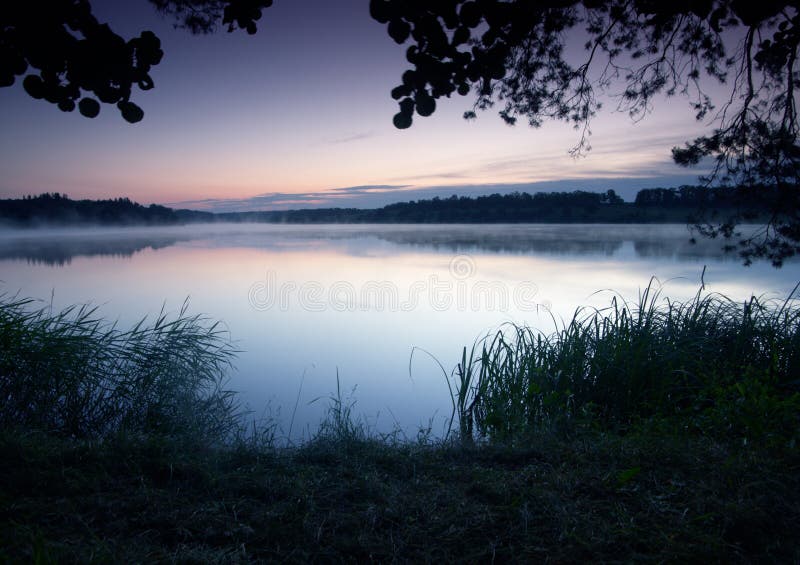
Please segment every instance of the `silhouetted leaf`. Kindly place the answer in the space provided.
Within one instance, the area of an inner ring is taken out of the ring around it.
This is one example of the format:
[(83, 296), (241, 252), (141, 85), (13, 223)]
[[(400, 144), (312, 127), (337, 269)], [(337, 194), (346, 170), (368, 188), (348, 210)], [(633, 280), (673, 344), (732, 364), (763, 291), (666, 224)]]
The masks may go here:
[(411, 94), (411, 90), (407, 85), (402, 85), (395, 88), (391, 91), (391, 96), (396, 100), (402, 98)]
[(413, 119), (411, 114), (408, 114), (401, 111), (396, 114), (393, 119), (394, 126), (398, 129), (405, 129), (409, 128), (412, 124)]
[(76, 105), (73, 99), (63, 99), (58, 103), (58, 107), (61, 111), (66, 112), (71, 112), (75, 110)]
[(399, 102), (400, 111), (411, 116), (414, 110), (414, 100), (410, 98), (405, 98)]
[(136, 123), (142, 120), (144, 116), (143, 110), (135, 104), (129, 101), (123, 101), (118, 104), (118, 108), (120, 109), (122, 116), (128, 123)]
[(468, 42), (470, 38), (470, 32), (468, 28), (463, 26), (457, 28), (453, 36), (452, 44), (457, 46)]
[(23, 86), (26, 92), (32, 97), (36, 99), (42, 99), (44, 96), (44, 85), (41, 77), (34, 75), (27, 75), (23, 81)]
[(481, 12), (477, 2), (467, 2), (462, 5), (459, 15), (462, 22), (465, 26), (472, 28), (476, 27), (480, 23), (481, 17)]
[(416, 109), (419, 115), (425, 117), (429, 116), (434, 113), (436, 106), (434, 98), (425, 93), (416, 96)]
[(380, 23), (387, 23), (391, 16), (390, 4), (384, 0), (370, 0), (369, 8), (371, 17)]
[(408, 39), (411, 29), (409, 24), (400, 19), (394, 19), (389, 23), (388, 30), (389, 35), (396, 43), (401, 44)]
[(92, 98), (84, 98), (80, 100), (78, 105), (79, 111), (82, 115), (88, 118), (94, 118), (99, 115), (100, 109), (100, 105), (98, 101)]

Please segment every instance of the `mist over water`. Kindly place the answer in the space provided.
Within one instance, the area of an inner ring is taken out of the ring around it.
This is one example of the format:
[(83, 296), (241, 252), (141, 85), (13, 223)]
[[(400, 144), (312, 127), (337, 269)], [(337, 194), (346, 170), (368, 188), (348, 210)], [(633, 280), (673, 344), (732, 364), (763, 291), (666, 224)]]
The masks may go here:
[(37, 298), (56, 309), (77, 303), (94, 303), (102, 316), (126, 326), (160, 310), (177, 311), (188, 296), (191, 312), (202, 312), (224, 323), (241, 352), (230, 382), (257, 416), (270, 413), (288, 427), (297, 401), (292, 435), (297, 438), (315, 428), (336, 385), (337, 371), (345, 393), (354, 388), (355, 410), (380, 432), (399, 425), (410, 435), (430, 423), (439, 434), (450, 415), (450, 400), (442, 371), (428, 355), (418, 353), (408, 365), (413, 346), (422, 348), (439, 360), (448, 372), (456, 365), (462, 347), (509, 321), (528, 324), (549, 333), (560, 319), (569, 319), (576, 308), (608, 306), (612, 290), (631, 300), (655, 277), (664, 284), (663, 295), (680, 301), (697, 293), (704, 265), (706, 290), (745, 300), (751, 294), (786, 297), (800, 278), (796, 260), (777, 270), (765, 263), (744, 268), (736, 256), (723, 254), (720, 241), (701, 240), (694, 246), (685, 225), (381, 225), (325, 226), (216, 224), (161, 228), (26, 230), (0, 232), (0, 289), (6, 293)]

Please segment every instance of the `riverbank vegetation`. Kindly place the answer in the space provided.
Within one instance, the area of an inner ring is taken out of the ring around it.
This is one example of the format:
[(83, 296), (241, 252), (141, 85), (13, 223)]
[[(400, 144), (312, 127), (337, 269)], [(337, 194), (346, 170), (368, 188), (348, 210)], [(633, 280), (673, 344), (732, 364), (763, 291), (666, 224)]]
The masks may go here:
[(340, 394), (331, 398), (328, 417), (303, 445), (285, 445), (274, 425), (249, 423), (225, 385), (225, 372), (236, 351), (220, 327), (184, 311), (120, 330), (85, 307), (58, 312), (7, 296), (0, 303), (0, 557), (9, 561), (113, 561), (220, 562), (338, 560), (510, 560), (798, 561), (800, 548), (794, 533), (800, 514), (800, 382), (800, 309), (793, 295), (780, 302), (756, 297), (742, 304), (705, 292), (683, 304), (667, 301), (651, 286), (634, 305), (615, 297), (604, 311), (581, 311), (552, 336), (515, 326), (466, 348), (448, 381), (453, 388), (454, 422), (448, 437), (379, 435), (366, 429)]
[(675, 433), (699, 434), (719, 439), (771, 445), (795, 445), (800, 438), (800, 307), (794, 293), (783, 302), (754, 297), (740, 304), (720, 295), (699, 293), (685, 304), (663, 298), (653, 282), (641, 292), (638, 302), (630, 305), (623, 297), (614, 295), (608, 308), (597, 310), (579, 310), (560, 330), (549, 336), (523, 326), (509, 326), (464, 351), (456, 372), (455, 398), (462, 436), (523, 445), (530, 436), (553, 429), (583, 425), (621, 432), (637, 427), (659, 425), (672, 426)]

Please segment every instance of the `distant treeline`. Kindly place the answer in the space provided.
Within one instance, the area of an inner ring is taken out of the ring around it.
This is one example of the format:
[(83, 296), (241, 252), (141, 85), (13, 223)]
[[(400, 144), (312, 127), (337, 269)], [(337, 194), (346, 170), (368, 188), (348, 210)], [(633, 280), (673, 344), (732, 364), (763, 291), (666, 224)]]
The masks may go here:
[(611, 189), (603, 193), (582, 191), (569, 192), (492, 194), (488, 196), (436, 198), (392, 204), (376, 209), (341, 208), (225, 213), (215, 213), (187, 210), (175, 210), (159, 205), (142, 206), (125, 198), (110, 200), (73, 200), (57, 193), (12, 200), (0, 200), (0, 222), (17, 226), (86, 224), (107, 225), (156, 225), (207, 222), (328, 223), (654, 223), (691, 221), (694, 214), (702, 210), (724, 210), (733, 206), (735, 195), (731, 189), (684, 186), (677, 188), (656, 188), (639, 190), (634, 203), (626, 203)]
[(18, 226), (99, 225), (155, 225), (178, 224), (181, 220), (174, 209), (154, 204), (146, 206), (136, 203), (127, 198), (121, 198), (105, 200), (73, 200), (58, 193), (45, 193), (38, 196), (27, 196), (21, 199), (12, 199), (0, 200), (0, 222), (7, 225)]
[[(638, 192), (635, 201), (636, 205), (642, 207), (654, 206), (665, 207), (693, 208), (697, 209), (712, 208), (726, 208), (734, 206), (737, 202), (741, 203), (744, 195), (742, 189), (727, 187), (718, 187), (710, 188), (699, 186), (684, 185), (678, 188), (665, 188), (643, 189)], [(769, 191), (768, 187), (759, 187), (758, 191)]]
[(376, 209), (339, 208), (214, 214), (215, 219), (232, 222), (334, 223), (657, 223), (690, 221), (694, 214), (703, 209), (728, 207), (732, 199), (723, 190), (684, 186), (679, 188), (664, 188), (644, 189), (638, 192), (635, 203), (626, 203), (611, 189), (604, 193), (580, 191), (571, 192), (494, 194), (485, 196), (438, 198), (393, 204)]

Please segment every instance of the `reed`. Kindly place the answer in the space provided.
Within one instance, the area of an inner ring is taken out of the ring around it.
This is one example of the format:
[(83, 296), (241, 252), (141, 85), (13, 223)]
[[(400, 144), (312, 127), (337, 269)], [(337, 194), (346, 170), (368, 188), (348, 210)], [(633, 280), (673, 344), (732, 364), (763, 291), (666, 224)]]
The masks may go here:
[(2, 296), (0, 303), (0, 424), (5, 430), (16, 427), (76, 438), (102, 438), (116, 434), (156, 434), (218, 442), (236, 429), (238, 404), (232, 392), (224, 388), (226, 375), (235, 351), (226, 334), (218, 324), (200, 316), (188, 315), (186, 302), (176, 315), (170, 316), (162, 310), (154, 320), (143, 319), (129, 330), (122, 330), (98, 317), (96, 307), (74, 306), (57, 313), (46, 307), (36, 307), (34, 300)]
[(538, 431), (583, 423), (622, 431), (633, 423), (654, 418), (680, 418), (684, 426), (699, 426), (706, 432), (726, 430), (736, 434), (796, 435), (800, 402), (800, 330), (800, 309), (796, 289), (782, 302), (753, 296), (741, 304), (719, 294), (697, 293), (694, 298), (682, 303), (663, 298), (657, 282), (651, 281), (633, 305), (615, 294), (607, 308), (594, 310), (578, 309), (570, 321), (549, 336), (522, 325), (509, 325), (462, 350), (462, 359), (454, 372), (454, 398), (461, 436), (468, 442), (475, 438), (514, 442)]

